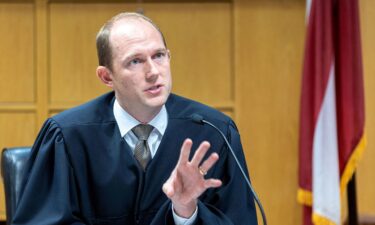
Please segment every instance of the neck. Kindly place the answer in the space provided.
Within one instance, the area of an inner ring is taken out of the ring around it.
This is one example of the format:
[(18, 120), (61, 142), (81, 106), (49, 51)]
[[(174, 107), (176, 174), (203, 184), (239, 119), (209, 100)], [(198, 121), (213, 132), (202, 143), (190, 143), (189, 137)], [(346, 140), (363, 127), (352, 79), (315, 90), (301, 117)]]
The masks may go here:
[(128, 111), (128, 113), (140, 122), (140, 123), (145, 124), (149, 123), (153, 118), (155, 118), (156, 115), (160, 112), (161, 108), (160, 108), (156, 111), (146, 113), (145, 114), (143, 110), (143, 113), (137, 112), (139, 113), (134, 113), (133, 115), (133, 113)]
[(140, 123), (145, 124), (149, 123), (160, 111), (162, 107), (162, 106), (155, 108), (150, 108), (146, 107), (142, 109), (137, 109), (134, 107), (128, 107), (120, 102), (119, 101), (120, 106), (129, 114), (134, 118), (140, 122)]

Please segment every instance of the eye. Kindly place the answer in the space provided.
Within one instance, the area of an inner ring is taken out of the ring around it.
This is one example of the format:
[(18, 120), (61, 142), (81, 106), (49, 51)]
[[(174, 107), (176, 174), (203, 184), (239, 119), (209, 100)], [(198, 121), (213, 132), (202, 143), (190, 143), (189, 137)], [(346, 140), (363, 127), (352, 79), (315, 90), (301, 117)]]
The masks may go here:
[(129, 65), (136, 65), (142, 62), (141, 61), (141, 60), (137, 58), (133, 59), (129, 62)]
[(152, 57), (153, 60), (157, 63), (161, 64), (165, 62), (167, 53), (166, 51), (158, 51), (160, 52), (156, 52)]
[(155, 54), (153, 58), (155, 59), (159, 59), (165, 57), (166, 53), (164, 52), (159, 52)]
[(130, 59), (125, 65), (127, 68), (132, 69), (141, 65), (143, 65), (141, 64), (145, 61), (140, 58), (132, 58), (134, 59)]

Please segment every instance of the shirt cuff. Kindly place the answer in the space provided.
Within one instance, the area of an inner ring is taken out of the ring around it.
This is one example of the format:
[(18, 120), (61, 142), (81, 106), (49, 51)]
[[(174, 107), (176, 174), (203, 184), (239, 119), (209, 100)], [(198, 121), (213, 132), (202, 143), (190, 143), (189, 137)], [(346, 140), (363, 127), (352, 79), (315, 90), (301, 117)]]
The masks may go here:
[(172, 204), (172, 209), (174, 221), (176, 225), (192, 225), (195, 221), (197, 217), (198, 208), (197, 206), (193, 214), (190, 218), (186, 218), (178, 216), (175, 212)]

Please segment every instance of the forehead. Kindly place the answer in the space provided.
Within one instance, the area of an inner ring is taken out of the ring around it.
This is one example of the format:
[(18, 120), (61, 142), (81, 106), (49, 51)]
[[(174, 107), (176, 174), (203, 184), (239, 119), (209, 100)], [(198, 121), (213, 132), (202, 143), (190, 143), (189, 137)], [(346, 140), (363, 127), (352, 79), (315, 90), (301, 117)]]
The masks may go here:
[(164, 46), (163, 40), (161, 35), (157, 29), (153, 25), (146, 21), (140, 18), (124, 18), (115, 22), (111, 30), (109, 39), (111, 46), (115, 52), (118, 50), (128, 50), (135, 47), (139, 48), (142, 47), (148, 47), (153, 46), (159, 48)]

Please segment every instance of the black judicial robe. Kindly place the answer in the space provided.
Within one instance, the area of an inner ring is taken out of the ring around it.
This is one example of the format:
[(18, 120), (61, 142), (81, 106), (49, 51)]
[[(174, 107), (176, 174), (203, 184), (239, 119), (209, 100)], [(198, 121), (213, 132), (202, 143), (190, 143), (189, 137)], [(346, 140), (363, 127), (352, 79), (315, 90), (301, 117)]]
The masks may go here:
[(22, 194), (19, 201), (12, 224), (29, 224), (36, 225), (59, 224), (133, 225), (165, 225), (174, 224), (171, 207), (171, 202), (162, 191), (162, 185), (168, 179), (178, 160), (181, 146), (185, 138), (190, 138), (194, 141), (192, 154), (200, 143), (205, 140), (211, 143), (210, 152), (216, 151), (220, 156), (219, 160), (206, 176), (222, 179), (223, 186), (207, 190), (199, 199), (196, 225), (257, 225), (256, 212), (252, 196), (222, 139), (214, 129), (208, 126), (194, 123), (190, 118), (193, 113), (197, 113), (220, 128), (229, 140), (242, 164), (246, 168), (238, 131), (233, 121), (228, 117), (218, 111), (196, 102), (171, 94), (166, 103), (169, 122), (157, 153), (148, 165), (145, 173), (140, 169), (129, 147), (121, 135), (113, 114), (114, 93), (111, 92), (89, 102), (61, 113), (47, 120), (41, 130), (33, 147), (30, 159), (26, 167)]

